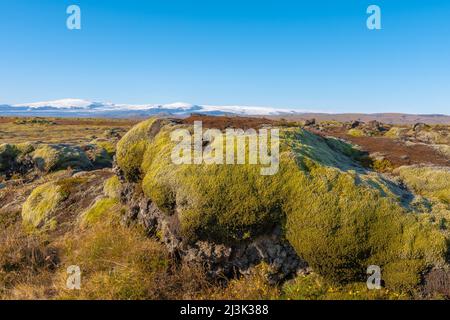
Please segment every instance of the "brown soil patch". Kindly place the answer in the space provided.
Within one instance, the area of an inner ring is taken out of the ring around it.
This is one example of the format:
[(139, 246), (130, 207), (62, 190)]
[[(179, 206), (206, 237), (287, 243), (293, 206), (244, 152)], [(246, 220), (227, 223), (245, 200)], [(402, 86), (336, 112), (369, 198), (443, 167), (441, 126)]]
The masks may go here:
[(203, 128), (210, 128), (222, 130), (229, 128), (241, 129), (245, 130), (250, 128), (257, 129), (264, 125), (273, 125), (279, 123), (279, 121), (272, 120), (265, 118), (234, 117), (225, 117), (194, 115), (189, 117), (181, 120), (182, 123), (192, 125), (196, 121), (202, 121)]
[(391, 162), (394, 168), (405, 165), (428, 164), (442, 166), (450, 166), (450, 160), (429, 146), (422, 144), (407, 145), (402, 141), (384, 137), (356, 137), (346, 134), (345, 129), (337, 128), (326, 132), (321, 132), (314, 130), (309, 130), (315, 133), (324, 136), (332, 136), (346, 140), (361, 147), (362, 150), (368, 152), (369, 154), (378, 153)]

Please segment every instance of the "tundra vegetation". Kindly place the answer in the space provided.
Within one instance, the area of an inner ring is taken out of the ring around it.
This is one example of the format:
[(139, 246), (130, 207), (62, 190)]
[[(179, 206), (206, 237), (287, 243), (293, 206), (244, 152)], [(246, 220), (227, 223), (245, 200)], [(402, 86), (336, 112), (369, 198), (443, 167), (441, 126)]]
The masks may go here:
[[(319, 132), (324, 130), (281, 121), (265, 125), (280, 126), (280, 166), (277, 175), (264, 176), (259, 173), (263, 164), (221, 165), (214, 164), (176, 165), (170, 160), (175, 143), (170, 136), (175, 129), (193, 130), (189, 121), (150, 118), (131, 128), (120, 140), (110, 132), (84, 138), (75, 144), (62, 141), (11, 141), (0, 146), (0, 171), (3, 175), (0, 202), (0, 299), (209, 299), (387, 299), (442, 298), (441, 292), (424, 294), (424, 280), (430, 270), (448, 270), (450, 202), (450, 167), (428, 163), (398, 166), (393, 159), (388, 165), (378, 164), (360, 147)], [(220, 244), (233, 245), (248, 242), (280, 226), (284, 237), (309, 267), (309, 271), (277, 284), (270, 283), (267, 278), (268, 266), (262, 262), (248, 275), (222, 281), (210, 279), (201, 267), (174, 260), (160, 241), (161, 235), (150, 236), (142, 225), (122, 223), (128, 209), (122, 198), (122, 190), (130, 183), (138, 185), (144, 198), (151, 200), (166, 215), (177, 219), (181, 237), (190, 243), (201, 240)], [(68, 290), (65, 285), (66, 267), (77, 264), (83, 271), (82, 290)], [(378, 265), (382, 268), (383, 289), (369, 291), (365, 284), (368, 265)], [(368, 135), (365, 127), (355, 138), (379, 139), (397, 139), (398, 132), (389, 127), (381, 133)], [(37, 122), (23, 121), (7, 125), (58, 127), (58, 119), (49, 124), (41, 119)], [(436, 139), (432, 126), (421, 128), (433, 137), (429, 144), (442, 144), (442, 138)], [(110, 168), (114, 157), (123, 176), (116, 176)], [(435, 130), (440, 138), (447, 128), (441, 126)], [(79, 126), (97, 126), (96, 121)], [(329, 126), (335, 130), (340, 126), (334, 122)], [(255, 127), (264, 124), (255, 120)], [(20, 170), (27, 163), (28, 171)]]

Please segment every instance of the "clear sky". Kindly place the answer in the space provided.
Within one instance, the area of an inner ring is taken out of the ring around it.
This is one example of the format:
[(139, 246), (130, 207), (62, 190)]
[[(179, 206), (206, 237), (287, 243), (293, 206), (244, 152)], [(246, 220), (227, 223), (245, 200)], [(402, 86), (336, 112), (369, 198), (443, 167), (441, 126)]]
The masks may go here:
[[(66, 98), (78, 98), (119, 103), (166, 103), (181, 101), (199, 104), (228, 105), (254, 105), (337, 112), (363, 112), (450, 113), (450, 0), (329, 0), (292, 1), (236, 0), (121, 0), (0, 0), (0, 103), (19, 103)], [(72, 32), (66, 28), (66, 7), (72, 4), (80, 5), (82, 14), (82, 30)], [(382, 12), (382, 30), (372, 32), (366, 28), (366, 9), (371, 4), (380, 5)]]

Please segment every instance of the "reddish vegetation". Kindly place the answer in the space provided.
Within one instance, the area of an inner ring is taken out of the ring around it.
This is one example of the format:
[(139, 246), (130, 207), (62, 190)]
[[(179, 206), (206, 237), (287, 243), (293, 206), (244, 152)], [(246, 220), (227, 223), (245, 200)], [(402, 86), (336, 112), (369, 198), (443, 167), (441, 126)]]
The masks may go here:
[(279, 122), (265, 118), (260, 118), (238, 117), (221, 117), (211, 116), (193, 115), (185, 119), (181, 120), (183, 124), (192, 124), (196, 121), (202, 121), (203, 128), (213, 128), (223, 130), (227, 128), (246, 129), (252, 128), (257, 129), (264, 125), (271, 124), (273, 125)]
[(450, 166), (450, 160), (431, 147), (423, 144), (407, 145), (404, 142), (384, 137), (356, 137), (348, 135), (345, 130), (340, 128), (323, 132), (319, 132), (315, 130), (310, 130), (323, 136), (332, 136), (346, 140), (361, 147), (363, 151), (370, 153), (378, 153), (391, 162), (394, 168), (404, 165), (424, 164), (425, 163), (442, 166)]

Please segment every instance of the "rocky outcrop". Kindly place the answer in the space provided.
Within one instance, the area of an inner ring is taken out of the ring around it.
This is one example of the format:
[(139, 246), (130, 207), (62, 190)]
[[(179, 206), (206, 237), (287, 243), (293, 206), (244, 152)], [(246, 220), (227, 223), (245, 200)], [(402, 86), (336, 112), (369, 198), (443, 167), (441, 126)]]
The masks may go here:
[[(149, 235), (159, 237), (174, 258), (185, 263), (203, 266), (209, 277), (216, 279), (231, 278), (237, 276), (249, 274), (253, 267), (265, 261), (270, 267), (270, 272), (267, 276), (269, 281), (274, 284), (296, 275), (297, 273), (308, 272), (308, 267), (305, 261), (299, 258), (292, 246), (282, 237), (281, 227), (275, 227), (273, 231), (265, 235), (237, 244), (222, 244), (206, 241), (189, 242), (181, 237), (179, 231), (179, 222), (176, 215), (168, 215), (164, 213), (150, 200), (145, 197), (136, 183), (122, 183), (121, 201), (128, 206), (128, 212), (123, 216), (125, 224), (137, 223), (144, 227)], [(115, 171), (120, 174), (120, 170), (116, 166)]]
[[(200, 163), (196, 165), (181, 165), (173, 161), (173, 152), (179, 145), (172, 139), (174, 131), (190, 134), (191, 125), (174, 123), (166, 119), (150, 118), (132, 128), (117, 145), (117, 173), (122, 185), (121, 199), (129, 208), (125, 218), (128, 223), (138, 222), (165, 244), (175, 257), (184, 261), (194, 261), (205, 266), (211, 276), (245, 274), (253, 265), (266, 261), (275, 271), (274, 281), (287, 277), (303, 267), (300, 257), (316, 272), (328, 280), (339, 284), (364, 280), (366, 267), (375, 263), (384, 269), (385, 284), (387, 288), (398, 290), (416, 288), (421, 274), (429, 269), (443, 264), (448, 249), (446, 235), (432, 223), (418, 221), (417, 212), (406, 206), (398, 198), (400, 193), (394, 181), (360, 166), (353, 158), (352, 147), (341, 141), (319, 136), (300, 128), (280, 128), (281, 153), (278, 173), (271, 176), (261, 175), (261, 165), (229, 165)], [(210, 143), (217, 151), (223, 143), (223, 131)]]
[(69, 144), (36, 144), (38, 143), (4, 144), (0, 145), (0, 175), (7, 179), (11, 178), (14, 174), (21, 177), (30, 176), (35, 176), (59, 170), (64, 170), (70, 168), (74, 170), (90, 170), (106, 168), (112, 166), (112, 155), (116, 150), (109, 150), (114, 147), (109, 147), (108, 142), (100, 141), (95, 141), (92, 143), (80, 146)]

